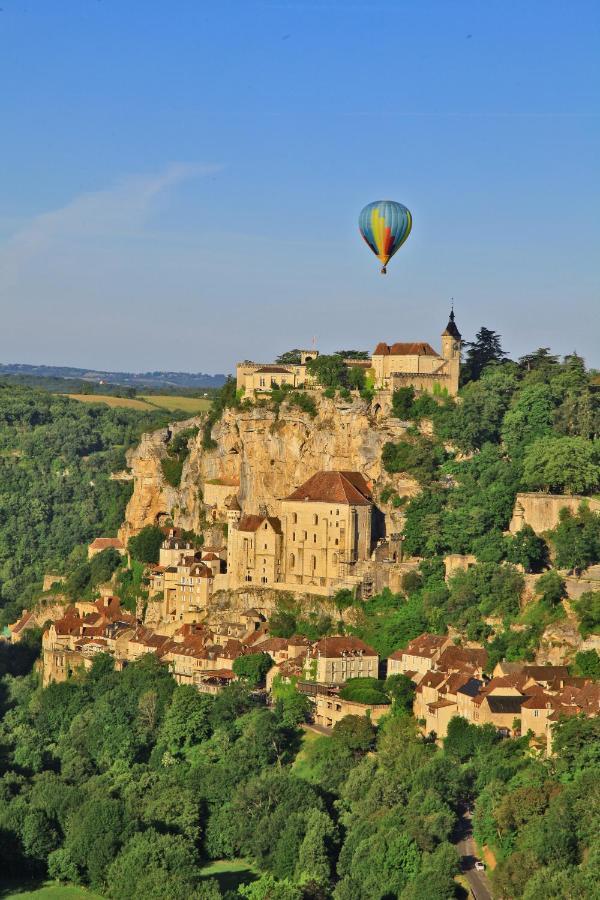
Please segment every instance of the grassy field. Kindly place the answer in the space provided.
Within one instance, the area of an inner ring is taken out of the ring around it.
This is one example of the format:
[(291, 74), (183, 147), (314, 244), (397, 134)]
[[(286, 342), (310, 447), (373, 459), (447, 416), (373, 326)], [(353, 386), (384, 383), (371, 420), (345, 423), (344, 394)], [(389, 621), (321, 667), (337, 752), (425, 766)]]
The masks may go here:
[(312, 781), (312, 769), (306, 757), (305, 747), (317, 740), (328, 740), (328, 737), (309, 730), (304, 730), (302, 738), (302, 746), (293, 763), (292, 770), (295, 776), (302, 778), (308, 781)]
[(252, 867), (250, 863), (244, 860), (218, 860), (201, 870), (201, 877), (207, 879), (213, 878), (217, 880), (222, 893), (229, 891), (236, 891), (240, 885), (254, 881), (258, 876), (256, 870)]
[(40, 900), (102, 900), (101, 896), (82, 887), (70, 885), (63, 885), (53, 882), (47, 882), (39, 887), (24, 886), (20, 888), (15, 886), (3, 887), (0, 882), (0, 899), (5, 900)]
[(175, 395), (140, 395), (140, 399), (145, 401), (151, 405), (160, 407), (171, 411), (176, 410), (182, 410), (192, 414), (208, 410), (210, 406), (210, 399)]
[(113, 407), (127, 408), (148, 411), (155, 409), (165, 409), (172, 412), (181, 411), (192, 415), (207, 410), (210, 405), (210, 399), (175, 395), (141, 395), (135, 398), (128, 398), (99, 394), (67, 394), (70, 398), (81, 402), (92, 403), (101, 403)]

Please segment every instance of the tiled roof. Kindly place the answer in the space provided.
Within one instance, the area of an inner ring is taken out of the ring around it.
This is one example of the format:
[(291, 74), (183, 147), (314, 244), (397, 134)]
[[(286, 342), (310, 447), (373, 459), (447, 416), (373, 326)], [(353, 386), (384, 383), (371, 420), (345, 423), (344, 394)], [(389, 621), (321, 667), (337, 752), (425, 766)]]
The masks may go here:
[(267, 517), (260, 515), (249, 514), (242, 517), (238, 525), (238, 530), (246, 532), (256, 532), (266, 520), (268, 522), (276, 533), (281, 534), (281, 523), (278, 517)]
[(373, 356), (379, 355), (394, 356), (414, 355), (421, 356), (433, 356), (437, 357), (440, 355), (426, 342), (397, 342), (389, 346), (385, 342), (380, 342), (375, 349)]
[[(449, 639), (445, 636), (435, 635), (433, 634), (425, 633), (409, 642), (404, 652), (408, 655), (421, 657), (430, 658), (439, 650), (440, 650)], [(400, 658), (398, 657), (392, 656), (392, 658)]]
[(303, 501), (324, 502), (353, 505), (369, 505), (371, 501), (371, 491), (366, 481), (359, 472), (349, 471), (321, 471), (314, 475), (284, 499), (291, 501)]
[(124, 546), (120, 539), (114, 537), (110, 538), (99, 537), (93, 540), (89, 546), (92, 549), (102, 550), (110, 548), (119, 549), (124, 549)]
[(322, 656), (326, 658), (340, 658), (346, 655), (352, 655), (360, 653), (366, 656), (377, 656), (377, 652), (363, 641), (355, 637), (337, 636), (323, 638), (315, 645), (314, 650)]
[(437, 663), (438, 669), (451, 668), (463, 668), (467, 663), (483, 669), (487, 663), (488, 655), (485, 649), (466, 648), (457, 646), (451, 646), (444, 649)]

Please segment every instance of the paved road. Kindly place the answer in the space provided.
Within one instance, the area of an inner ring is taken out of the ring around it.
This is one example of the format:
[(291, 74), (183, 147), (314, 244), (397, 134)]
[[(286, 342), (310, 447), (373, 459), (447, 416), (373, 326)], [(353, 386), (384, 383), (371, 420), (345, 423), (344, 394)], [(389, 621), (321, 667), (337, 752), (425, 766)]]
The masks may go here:
[(474, 869), (474, 864), (477, 858), (475, 845), (472, 834), (471, 812), (466, 810), (459, 821), (454, 834), (454, 843), (459, 853), (461, 869), (467, 880), (470, 888), (476, 900), (494, 900), (486, 873)]

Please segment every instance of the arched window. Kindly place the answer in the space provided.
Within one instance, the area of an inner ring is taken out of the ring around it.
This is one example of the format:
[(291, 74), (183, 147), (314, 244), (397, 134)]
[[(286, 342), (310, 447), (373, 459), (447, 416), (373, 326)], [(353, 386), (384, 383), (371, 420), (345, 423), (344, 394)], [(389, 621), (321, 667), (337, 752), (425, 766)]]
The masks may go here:
[(291, 553), (289, 557), (289, 566), (292, 571), (295, 567), (296, 561), (295, 554)]

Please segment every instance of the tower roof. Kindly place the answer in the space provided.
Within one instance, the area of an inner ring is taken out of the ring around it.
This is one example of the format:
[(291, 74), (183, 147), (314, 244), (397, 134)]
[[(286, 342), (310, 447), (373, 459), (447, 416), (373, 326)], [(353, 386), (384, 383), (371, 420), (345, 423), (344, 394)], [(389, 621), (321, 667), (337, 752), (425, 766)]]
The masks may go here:
[(455, 316), (453, 308), (452, 308), (449, 316), (449, 320), (445, 330), (442, 334), (442, 336), (449, 335), (457, 340), (461, 340), (461, 335), (455, 323)]

